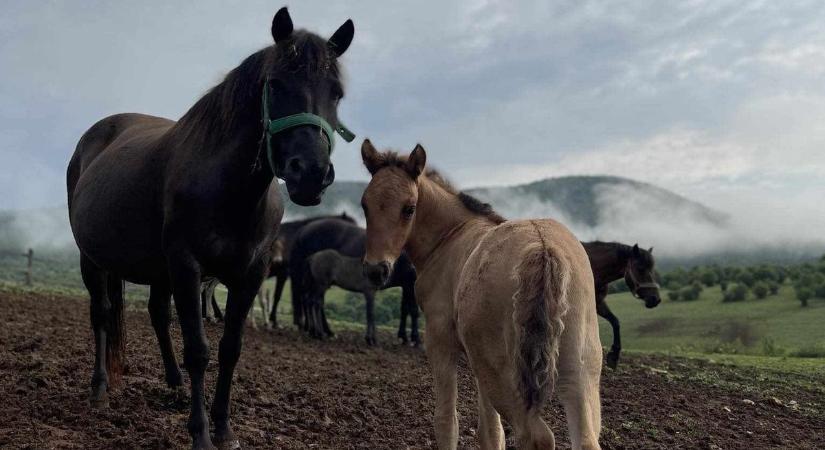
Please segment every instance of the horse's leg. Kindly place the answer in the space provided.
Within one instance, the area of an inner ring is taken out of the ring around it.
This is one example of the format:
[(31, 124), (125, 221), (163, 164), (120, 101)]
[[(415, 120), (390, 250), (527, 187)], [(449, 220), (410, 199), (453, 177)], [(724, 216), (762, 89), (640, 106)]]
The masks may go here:
[(92, 407), (103, 407), (108, 406), (108, 396), (107, 392), (109, 381), (106, 365), (107, 331), (106, 326), (111, 306), (107, 293), (107, 274), (97, 267), (85, 256), (81, 255), (80, 267), (83, 281), (90, 295), (90, 318), (95, 341), (95, 359), (91, 383), (90, 403)]
[(371, 346), (376, 344), (374, 312), (375, 291), (365, 291), (363, 294), (365, 298), (366, 316), (366, 322), (367, 320), (365, 338), (367, 345)]
[(148, 308), (150, 314), (151, 322), (158, 340), (165, 371), (165, 381), (169, 387), (183, 386), (182, 376), (175, 356), (174, 349), (169, 330), (171, 292), (167, 286), (158, 284), (153, 284), (150, 288), (150, 292)]
[(205, 372), (209, 359), (209, 349), (200, 309), (200, 295), (201, 279), (197, 263), (187, 253), (182, 254), (173, 254), (168, 258), (170, 275), (175, 304), (181, 328), (184, 347), (184, 363), (190, 378), (191, 390), (191, 404), (190, 415), (187, 427), (193, 440), (193, 449), (213, 449), (209, 433), (209, 423), (205, 408), (204, 379)]
[(331, 329), (325, 313), (325, 295), (321, 298), (320, 307), (320, 312), (323, 329), (323, 332), (326, 337), (330, 338), (334, 337), (334, 333)]
[(410, 338), (414, 346), (417, 347), (420, 345), (419, 329), (418, 320), (420, 312), (416, 301), (414, 283), (413, 281), (409, 286), (404, 288), (402, 294), (402, 301), (407, 304), (407, 311), (410, 317)]
[(403, 345), (407, 345), (409, 343), (406, 331), (406, 327), (407, 317), (409, 312), (409, 308), (407, 304), (405, 289), (402, 292), (402, 299), (400, 305), (400, 313), (399, 326), (397, 336), (398, 339), (400, 339)]
[(215, 287), (213, 287), (210, 292), (211, 302), (214, 313), (215, 318), (218, 322), (223, 321), (223, 315), (214, 293), (215, 291)]
[[(557, 368), (558, 372), (556, 390), (564, 408), (573, 449), (600, 449), (598, 441), (601, 427), (601, 410), (599, 392), (599, 383), (602, 361), (602, 349), (598, 333), (598, 325), (595, 317), (589, 317), (590, 311), (578, 312), (571, 309), (565, 319), (565, 329), (561, 337)], [(581, 308), (585, 302), (580, 302)]]
[(217, 315), (211, 303), (212, 298), (214, 297), (214, 291), (217, 280), (210, 279), (201, 285), (201, 300), (202, 316), (206, 321), (211, 323), (215, 320)]
[(621, 349), (620, 330), (620, 324), (618, 319), (609, 308), (606, 303), (604, 297), (600, 297), (597, 292), (597, 311), (598, 315), (606, 319), (611, 325), (613, 333), (613, 342), (611, 348), (606, 357), (607, 365), (612, 369), (616, 369), (619, 359)]
[(261, 289), (258, 291), (258, 295), (259, 303), (261, 308), (262, 320), (263, 325), (265, 329), (271, 329), (271, 325), (270, 325), (268, 320), (269, 316), (269, 301), (267, 293)]
[(307, 323), (304, 319), (304, 306), (305, 302), (302, 283), (303, 283), (303, 277), (299, 274), (291, 271), (291, 295), (293, 314), (293, 322), (296, 327), (303, 330), (308, 331)]
[(285, 273), (279, 273), (276, 278), (275, 291), (273, 295), (271, 308), (269, 320), (272, 325), (272, 327), (277, 328), (277, 310), (282, 294), (286, 281), (286, 277)]
[(505, 443), (504, 432), (499, 415), (487, 394), (479, 383), (477, 383), (478, 397), (478, 411), (479, 415), (478, 432), (479, 447), (483, 450), (505, 450)]
[(229, 407), (233, 373), (241, 352), (244, 327), (244, 323), (258, 291), (255, 285), (263, 281), (263, 275), (258, 280), (254, 280), (244, 287), (230, 287), (225, 312), (224, 333), (219, 346), (219, 370), (215, 395), (211, 411), (211, 415), (215, 425), (215, 441), (223, 448), (240, 448), (239, 444), (232, 429), (229, 418)]
[(434, 381), (435, 403), (434, 424), (436, 440), (439, 450), (456, 449), (458, 440), (458, 423), (456, 413), (457, 387), (457, 373), (458, 345), (451, 317), (440, 318), (434, 315), (429, 315), (426, 325), (426, 350)]

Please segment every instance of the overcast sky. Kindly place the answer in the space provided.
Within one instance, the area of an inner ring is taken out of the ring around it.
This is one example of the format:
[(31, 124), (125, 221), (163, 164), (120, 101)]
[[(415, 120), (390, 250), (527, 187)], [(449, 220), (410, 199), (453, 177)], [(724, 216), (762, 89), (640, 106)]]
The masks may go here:
[[(349, 16), (355, 21), (355, 40), (342, 60), (349, 82), (340, 115), (360, 139), (335, 149), (336, 179), (367, 179), (357, 151), (363, 136), (380, 146), (409, 150), (419, 141), (428, 149), (429, 160), (462, 186), (512, 184), (566, 174), (616, 174), (654, 183), (718, 208), (744, 207), (776, 211), (794, 209), (825, 218), (825, 1), (577, 1), (343, 2), (302, 0), (288, 5), (295, 25), (328, 36)], [(0, 25), (0, 209), (65, 204), (65, 167), (80, 135), (97, 120), (109, 114), (131, 111), (178, 118), (206, 91), (249, 54), (271, 43), (270, 22), (281, 3), (254, 1), (121, 2), (5, 0)]]

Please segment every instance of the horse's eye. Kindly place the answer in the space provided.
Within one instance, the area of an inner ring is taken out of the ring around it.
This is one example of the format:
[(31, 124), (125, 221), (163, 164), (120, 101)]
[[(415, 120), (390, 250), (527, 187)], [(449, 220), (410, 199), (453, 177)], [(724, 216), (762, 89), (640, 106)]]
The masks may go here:
[(415, 212), (415, 205), (407, 205), (403, 207), (401, 212), (404, 219), (407, 220), (411, 219), (411, 218)]

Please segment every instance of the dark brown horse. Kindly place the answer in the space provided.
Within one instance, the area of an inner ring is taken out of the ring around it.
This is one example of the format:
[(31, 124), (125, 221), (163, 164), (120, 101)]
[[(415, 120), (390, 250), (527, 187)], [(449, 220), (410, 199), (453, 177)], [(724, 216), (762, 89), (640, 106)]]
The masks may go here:
[(605, 302), (609, 284), (624, 277), (625, 282), (633, 296), (644, 301), (647, 308), (655, 308), (660, 302), (659, 285), (655, 282), (654, 271), (655, 262), (652, 253), (652, 248), (645, 250), (639, 248), (637, 244), (631, 246), (619, 243), (594, 241), (582, 243), (588, 255), (594, 276), (597, 313), (611, 324), (613, 332), (613, 344), (606, 357), (607, 365), (613, 369), (617, 367), (621, 349), (620, 326), (618, 318), (614, 315)]
[(337, 107), (343, 92), (337, 60), (353, 40), (354, 26), (348, 19), (328, 40), (303, 30), (295, 31), (286, 7), (275, 13), (271, 30), (275, 43), (249, 56), (177, 121), (139, 114), (120, 114), (100, 120), (81, 137), (68, 168), (67, 179), (70, 223), (81, 254), (81, 273), (91, 298), (91, 318), (96, 350), (90, 397), (92, 405), (106, 405), (108, 388), (116, 383), (124, 365), (123, 297), (121, 280), (150, 285), (149, 313), (159, 342), (168, 385), (183, 385), (169, 333), (170, 298), (173, 294), (184, 342), (184, 363), (191, 382), (191, 408), (188, 426), (195, 449), (212, 449), (204, 390), (204, 376), (210, 353), (203, 326), (200, 301), (201, 280), (215, 276), (229, 289), (224, 329), (218, 352), (219, 368), (211, 410), (215, 441), (223, 447), (239, 447), (229, 421), (231, 379), (241, 351), (243, 323), (268, 269), (273, 243), (284, 210), (276, 177), (283, 179), (291, 201), (301, 205), (316, 205), (335, 175), (330, 159), (334, 131), (351, 138), (337, 119)]

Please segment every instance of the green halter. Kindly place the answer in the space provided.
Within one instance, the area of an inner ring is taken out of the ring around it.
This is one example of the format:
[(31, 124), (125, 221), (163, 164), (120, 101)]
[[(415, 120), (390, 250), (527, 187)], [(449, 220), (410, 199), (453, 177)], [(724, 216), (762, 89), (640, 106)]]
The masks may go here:
[(271, 120), (269, 115), (268, 100), (269, 85), (268, 80), (264, 85), (262, 97), (262, 118), (266, 143), (268, 161), (273, 174), (276, 173), (275, 168), (275, 164), (271, 142), (273, 136), (286, 130), (299, 126), (309, 125), (319, 127), (326, 137), (329, 143), (329, 151), (331, 155), (335, 143), (334, 133), (338, 133), (346, 142), (350, 142), (354, 140), (355, 136), (349, 129), (339, 122), (338, 128), (334, 128), (323, 118), (317, 115), (307, 112), (289, 115), (275, 120)]

